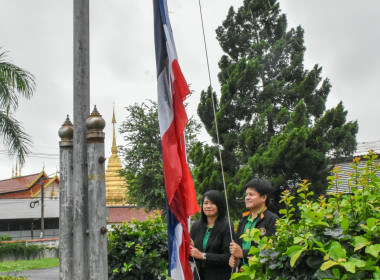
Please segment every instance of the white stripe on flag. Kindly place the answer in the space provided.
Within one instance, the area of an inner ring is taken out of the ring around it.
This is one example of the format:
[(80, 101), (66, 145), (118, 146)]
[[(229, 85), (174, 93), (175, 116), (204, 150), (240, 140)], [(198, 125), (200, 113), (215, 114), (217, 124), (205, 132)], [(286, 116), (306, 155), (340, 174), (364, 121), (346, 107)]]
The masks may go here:
[(158, 89), (158, 113), (161, 139), (165, 133), (168, 129), (172, 122), (174, 118), (174, 114), (172, 106), (172, 99), (171, 92), (170, 88), (168, 88), (170, 84), (168, 80), (168, 70), (166, 65), (163, 70), (158, 77), (158, 81), (157, 85)]
[(175, 228), (175, 234), (173, 242), (175, 242), (175, 246), (173, 243), (173, 249), (175, 248), (175, 253), (174, 250), (173, 250), (172, 254), (172, 264), (173, 262), (173, 258), (176, 258), (175, 262), (176, 266), (172, 268), (171, 269), (171, 278), (174, 280), (185, 279), (183, 271), (181, 261), (180, 263), (179, 249), (182, 243), (182, 237), (183, 229), (181, 223), (178, 223), (176, 227)]
[(167, 54), (168, 52), (169, 61), (169, 65), (171, 65), (174, 59), (177, 59), (176, 48), (175, 49), (174, 39), (171, 32), (169, 30), (167, 25), (163, 25), (164, 30), (166, 38)]

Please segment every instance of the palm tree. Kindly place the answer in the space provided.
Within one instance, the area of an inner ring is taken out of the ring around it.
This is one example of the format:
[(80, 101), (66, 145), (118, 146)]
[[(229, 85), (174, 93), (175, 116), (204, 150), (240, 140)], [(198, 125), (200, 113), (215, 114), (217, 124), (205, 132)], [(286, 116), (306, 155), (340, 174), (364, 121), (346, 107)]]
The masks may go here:
[(20, 96), (29, 99), (33, 96), (35, 85), (34, 76), (27, 71), (11, 63), (7, 59), (6, 52), (0, 52), (0, 136), (3, 143), (8, 152), (9, 156), (13, 156), (16, 155), (18, 162), (22, 165), (25, 161), (26, 155), (30, 152), (29, 147), (32, 143), (28, 134), (25, 133), (20, 123), (13, 117), (13, 113), (18, 109), (18, 101)]

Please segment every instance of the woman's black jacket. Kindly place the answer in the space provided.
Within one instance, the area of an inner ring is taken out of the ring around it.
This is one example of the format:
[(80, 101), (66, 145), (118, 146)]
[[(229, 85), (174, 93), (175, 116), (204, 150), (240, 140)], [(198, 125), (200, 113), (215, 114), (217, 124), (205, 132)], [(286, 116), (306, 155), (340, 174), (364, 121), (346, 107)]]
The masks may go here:
[[(231, 240), (230, 228), (227, 219), (224, 218), (216, 221), (211, 231), (205, 250), (203, 250), (203, 240), (208, 226), (200, 221), (196, 221), (191, 228), (190, 235), (194, 242), (194, 246), (200, 251), (206, 253), (206, 260), (195, 259), (198, 272), (202, 269), (204, 277), (200, 280), (226, 280), (231, 278), (231, 269), (228, 264), (230, 256), (229, 247)], [(198, 280), (199, 279), (197, 273), (194, 268), (194, 280)], [(234, 239), (233, 226), (231, 222), (232, 235)]]

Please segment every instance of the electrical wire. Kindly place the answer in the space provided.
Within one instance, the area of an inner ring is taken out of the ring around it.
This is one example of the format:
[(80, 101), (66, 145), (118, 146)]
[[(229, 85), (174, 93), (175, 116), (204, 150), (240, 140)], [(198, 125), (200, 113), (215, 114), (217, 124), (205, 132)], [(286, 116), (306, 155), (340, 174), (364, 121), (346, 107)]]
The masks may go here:
[[(27, 155), (27, 157), (43, 158), (48, 159), (59, 159), (59, 154), (45, 153), (33, 153), (33, 152)], [(9, 155), (9, 152), (5, 150), (0, 150), (0, 155)]]

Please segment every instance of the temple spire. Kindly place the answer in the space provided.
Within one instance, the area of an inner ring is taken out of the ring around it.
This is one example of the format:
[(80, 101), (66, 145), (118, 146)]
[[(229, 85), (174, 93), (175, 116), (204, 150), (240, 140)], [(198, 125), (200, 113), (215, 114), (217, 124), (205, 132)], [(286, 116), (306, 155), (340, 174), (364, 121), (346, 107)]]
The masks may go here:
[(113, 129), (113, 137), (112, 148), (111, 150), (112, 154), (117, 154), (116, 138), (115, 133), (115, 122), (116, 124), (115, 112), (114, 105), (113, 108), (113, 115), (112, 119)]
[(125, 205), (127, 196), (126, 191), (127, 193), (127, 184), (124, 178), (120, 176), (119, 171), (123, 169), (120, 158), (117, 153), (115, 125), (116, 121), (115, 114), (115, 110), (113, 107), (112, 125), (113, 123), (113, 138), (111, 151), (112, 153), (108, 161), (106, 172), (105, 180), (106, 190), (106, 202), (108, 206), (113, 205)]

